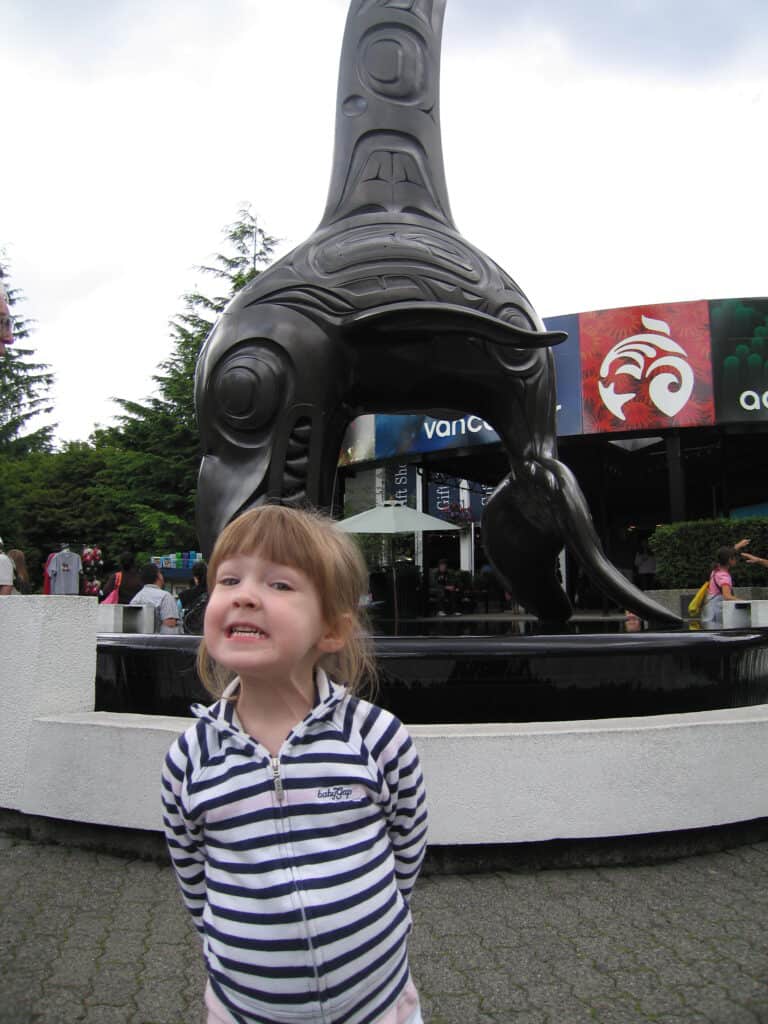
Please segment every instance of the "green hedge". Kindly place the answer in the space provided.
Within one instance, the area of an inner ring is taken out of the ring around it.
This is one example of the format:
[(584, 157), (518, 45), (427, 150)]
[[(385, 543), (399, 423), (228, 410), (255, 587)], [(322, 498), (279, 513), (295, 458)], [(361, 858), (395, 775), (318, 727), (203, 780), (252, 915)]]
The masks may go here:
[[(657, 559), (657, 579), (659, 587), (680, 589), (697, 588), (706, 580), (712, 569), (715, 555), (719, 547), (734, 544), (742, 538), (750, 538), (750, 544), (745, 550), (768, 559), (768, 516), (734, 520), (728, 519), (691, 521), (658, 526), (650, 538), (650, 546)], [(759, 565), (751, 565), (741, 558), (733, 571), (734, 586), (768, 586), (768, 569)]]

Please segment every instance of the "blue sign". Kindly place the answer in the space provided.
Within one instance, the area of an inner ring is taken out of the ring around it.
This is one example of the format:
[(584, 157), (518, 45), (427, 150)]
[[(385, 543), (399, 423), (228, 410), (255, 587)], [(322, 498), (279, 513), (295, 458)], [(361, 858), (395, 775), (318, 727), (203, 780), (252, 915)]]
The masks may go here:
[(451, 510), (451, 506), (458, 506), (460, 501), (460, 493), (459, 480), (452, 478), (447, 478), (441, 482), (430, 482), (428, 486), (428, 514), (438, 518), (448, 520)]
[(768, 503), (757, 504), (735, 508), (730, 511), (729, 519), (738, 519), (758, 517), (768, 517)]
[(473, 520), (478, 523), (481, 521), (483, 512), (496, 486), (469, 482), (470, 493), (469, 496)]
[(568, 335), (567, 341), (553, 347), (556, 378), (556, 432), (558, 436), (578, 435), (582, 433), (582, 380), (579, 343), (579, 315), (573, 314), (544, 319), (547, 330), (565, 331)]
[(375, 458), (387, 458), (398, 454), (431, 452), (452, 448), (482, 445), (498, 441), (499, 437), (489, 424), (476, 415), (470, 415), (451, 420), (413, 415), (397, 416), (376, 415)]
[(415, 464), (402, 463), (400, 464), (390, 464), (385, 467), (385, 499), (400, 502), (412, 508), (416, 508), (417, 469)]

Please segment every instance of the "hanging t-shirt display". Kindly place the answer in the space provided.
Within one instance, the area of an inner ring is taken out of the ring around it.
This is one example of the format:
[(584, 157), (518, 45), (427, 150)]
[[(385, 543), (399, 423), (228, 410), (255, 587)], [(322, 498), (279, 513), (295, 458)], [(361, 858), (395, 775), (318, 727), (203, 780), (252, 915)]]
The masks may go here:
[(80, 575), (82, 571), (82, 563), (79, 555), (69, 550), (62, 550), (52, 556), (47, 565), (47, 570), (50, 580), (50, 594), (55, 595), (78, 595), (80, 588)]

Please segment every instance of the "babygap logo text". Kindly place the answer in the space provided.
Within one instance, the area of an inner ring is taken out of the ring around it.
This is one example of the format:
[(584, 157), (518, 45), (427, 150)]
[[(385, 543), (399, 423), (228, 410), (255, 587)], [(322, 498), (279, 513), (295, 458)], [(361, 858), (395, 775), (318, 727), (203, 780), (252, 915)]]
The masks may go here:
[(334, 786), (323, 789), (318, 789), (317, 794), (317, 800), (324, 800), (339, 801), (352, 799), (352, 790), (350, 787), (338, 786)]

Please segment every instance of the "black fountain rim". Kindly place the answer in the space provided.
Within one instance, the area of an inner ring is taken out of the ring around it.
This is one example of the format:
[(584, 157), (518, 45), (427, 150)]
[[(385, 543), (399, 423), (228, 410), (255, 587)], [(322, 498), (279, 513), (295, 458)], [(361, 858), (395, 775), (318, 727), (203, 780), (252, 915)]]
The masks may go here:
[[(677, 651), (691, 653), (712, 651), (717, 648), (746, 648), (764, 646), (768, 640), (768, 628), (704, 631), (666, 630), (646, 630), (640, 633), (546, 633), (505, 637), (481, 635), (455, 637), (447, 636), (373, 636), (376, 655), (387, 658), (456, 657), (482, 656), (488, 658), (537, 655), (559, 657), (578, 655), (649, 654)], [(195, 653), (202, 637), (125, 633), (102, 633), (97, 635), (97, 649), (106, 651), (111, 648), (136, 651), (174, 651)]]

